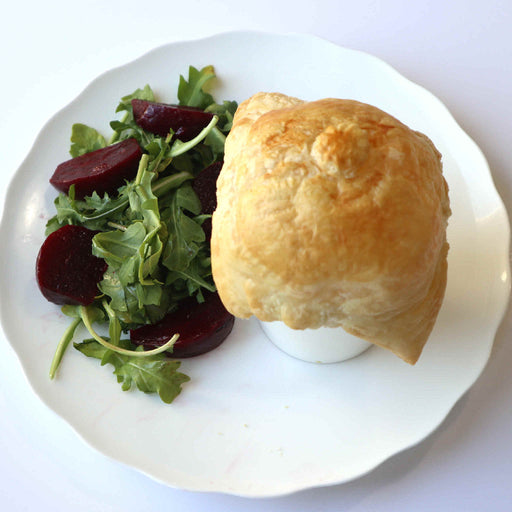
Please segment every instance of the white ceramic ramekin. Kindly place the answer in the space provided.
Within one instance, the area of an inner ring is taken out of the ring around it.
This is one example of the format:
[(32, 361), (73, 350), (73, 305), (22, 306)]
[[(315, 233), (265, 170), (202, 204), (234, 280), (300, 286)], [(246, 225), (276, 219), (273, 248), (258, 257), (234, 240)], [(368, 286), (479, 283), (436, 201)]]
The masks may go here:
[(359, 355), (369, 348), (372, 344), (348, 333), (341, 328), (322, 327), (318, 329), (312, 329), (298, 330), (292, 329), (282, 322), (265, 322), (259, 321), (260, 325), (263, 331), (272, 343), (287, 354), (303, 361), (318, 363), (332, 363), (344, 361)]

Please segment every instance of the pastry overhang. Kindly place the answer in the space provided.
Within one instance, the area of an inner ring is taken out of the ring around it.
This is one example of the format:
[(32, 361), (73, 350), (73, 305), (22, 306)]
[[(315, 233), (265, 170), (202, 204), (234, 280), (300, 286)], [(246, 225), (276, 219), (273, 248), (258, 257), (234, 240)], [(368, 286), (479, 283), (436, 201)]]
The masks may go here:
[(432, 330), (442, 303), (446, 286), (448, 245), (445, 233), (450, 210), (447, 184), (442, 173), (441, 155), (427, 136), (411, 129), (378, 108), (352, 100), (330, 99), (308, 102), (277, 93), (259, 93), (240, 104), (226, 142), (224, 164), (217, 183), (217, 207), (212, 220), (212, 263), (213, 277), (224, 305), (235, 316), (245, 318), (254, 315), (262, 321), (281, 320), (294, 329), (340, 326), (348, 332), (390, 350), (412, 365), (416, 362)]

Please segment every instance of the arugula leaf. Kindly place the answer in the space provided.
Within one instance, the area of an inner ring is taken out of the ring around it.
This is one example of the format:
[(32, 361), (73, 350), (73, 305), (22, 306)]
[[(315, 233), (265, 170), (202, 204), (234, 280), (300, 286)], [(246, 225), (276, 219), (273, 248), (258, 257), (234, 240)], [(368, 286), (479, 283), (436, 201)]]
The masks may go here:
[(205, 241), (205, 235), (203, 230), (200, 225), (184, 212), (187, 210), (197, 215), (200, 212), (201, 206), (200, 202), (190, 185), (184, 185), (175, 191), (167, 205), (163, 204), (162, 219), (166, 226), (168, 234), (165, 249), (163, 255), (163, 265), (171, 271), (183, 271), (187, 269), (192, 261), (196, 256), (200, 248), (200, 244)]
[(107, 304), (106, 300), (102, 300), (102, 304), (108, 316), (109, 320), (109, 334), (110, 342), (115, 345), (119, 346), (121, 342), (121, 326), (118, 318), (112, 308)]
[(232, 128), (233, 118), (238, 106), (237, 102), (233, 101), (224, 101), (223, 104), (214, 103), (208, 106), (205, 110), (217, 116), (219, 120), (217, 124), (208, 134), (205, 140), (205, 145), (209, 146), (213, 154), (212, 162), (223, 159), (226, 136)]
[[(80, 343), (75, 343), (74, 347), (88, 357), (92, 357), (100, 360), (102, 366), (112, 364), (118, 382), (122, 384), (123, 392), (135, 387), (145, 393), (157, 393), (163, 402), (169, 404), (181, 393), (182, 385), (190, 380), (188, 376), (178, 371), (181, 362), (168, 359), (164, 354), (157, 354), (146, 358), (132, 357), (118, 353), (106, 348), (93, 339), (87, 339)], [(123, 348), (134, 349), (129, 340), (120, 340), (120, 344)]]
[(214, 102), (212, 95), (204, 91), (203, 88), (207, 82), (216, 77), (213, 66), (209, 65), (199, 70), (192, 66), (189, 66), (188, 82), (181, 74), (179, 79), (178, 94), (179, 104), (182, 105), (204, 109)]
[[(62, 358), (78, 327), (82, 322), (82, 317), (80, 313), (80, 306), (68, 305), (64, 305), (61, 309), (64, 314), (74, 319), (73, 320), (63, 334), (58, 344), (51, 364), (49, 373), (50, 379), (53, 379), (61, 362)], [(102, 310), (91, 305), (88, 310), (92, 321), (96, 321), (102, 318), (103, 314)]]
[(172, 147), (170, 143), (173, 136), (170, 134), (165, 138), (153, 136), (151, 133), (148, 137), (148, 141), (145, 146), (145, 150), (150, 156), (150, 161), (149, 170), (157, 175), (166, 169), (173, 159), (172, 153)]
[(131, 103), (132, 99), (139, 99), (149, 101), (155, 101), (155, 97), (153, 92), (150, 86), (147, 83), (142, 89), (138, 88), (132, 93), (121, 98), (120, 102), (116, 108), (116, 112), (126, 111), (133, 114)]
[(71, 224), (81, 225), (92, 230), (103, 230), (108, 229), (108, 224), (112, 222), (120, 222), (129, 215), (126, 211), (129, 204), (127, 194), (126, 187), (117, 197), (113, 198), (106, 193), (101, 198), (95, 191), (90, 197), (86, 197), (82, 200), (76, 200), (74, 196), (74, 185), (72, 185), (67, 195), (63, 193), (59, 194), (54, 202), (57, 213), (47, 223), (45, 234), (47, 236), (64, 225)]
[(104, 147), (107, 145), (105, 138), (95, 129), (81, 123), (77, 123), (72, 126), (71, 141), (70, 154), (73, 158)]
[(146, 231), (142, 222), (136, 221), (131, 224), (124, 230), (103, 232), (96, 235), (94, 239), (93, 248), (93, 254), (104, 259), (113, 266), (121, 265), (131, 258), (138, 255), (138, 251), (146, 236)]
[(239, 104), (235, 101), (225, 101), (221, 104), (213, 103), (206, 107), (205, 111), (213, 114), (217, 116), (219, 120), (217, 124), (217, 128), (224, 133), (227, 133), (231, 130), (234, 116)]
[(137, 89), (132, 93), (121, 98), (120, 102), (117, 107), (115, 113), (124, 112), (124, 117), (120, 120), (113, 120), (110, 125), (114, 132), (109, 142), (111, 144), (132, 137), (136, 138), (143, 148), (151, 140), (152, 135), (145, 132), (134, 122), (133, 111), (131, 103), (132, 99), (138, 99), (150, 101), (155, 101), (154, 94), (150, 86), (146, 84), (143, 89)]

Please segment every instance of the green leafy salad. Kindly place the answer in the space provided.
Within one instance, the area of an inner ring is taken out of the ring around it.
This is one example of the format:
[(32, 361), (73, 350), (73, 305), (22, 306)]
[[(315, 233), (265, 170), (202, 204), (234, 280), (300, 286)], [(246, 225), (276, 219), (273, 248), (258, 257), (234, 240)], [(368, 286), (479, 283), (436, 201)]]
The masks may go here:
[[(211, 215), (202, 213), (201, 203), (192, 185), (195, 177), (212, 163), (222, 161), (226, 136), (230, 130), (237, 103), (233, 101), (217, 103), (204, 86), (216, 76), (211, 65), (199, 70), (190, 66), (188, 78), (180, 76), (177, 94), (180, 106), (193, 107), (213, 114), (210, 123), (190, 140), (184, 142), (174, 136), (172, 129), (165, 137), (143, 130), (135, 121), (132, 106), (132, 99), (156, 101), (153, 90), (147, 85), (122, 98), (116, 110), (120, 118), (109, 123), (113, 133), (108, 140), (96, 129), (80, 123), (72, 126), (70, 155), (74, 158), (130, 138), (136, 138), (142, 151), (136, 177), (119, 188), (116, 194), (96, 193), (78, 199), (73, 184), (67, 193), (60, 193), (55, 200), (56, 213), (47, 223), (46, 236), (69, 224), (85, 227), (96, 232), (92, 241), (92, 254), (103, 259), (108, 266), (98, 285), (99, 293), (91, 305), (63, 305), (62, 312), (71, 318), (70, 324), (59, 343), (51, 366), (50, 377), (54, 378), (65, 351), (74, 337), (77, 327), (83, 324), (91, 336), (73, 346), (87, 356), (99, 359), (102, 365), (110, 363), (123, 390), (137, 388), (146, 393), (157, 393), (164, 402), (171, 403), (189, 377), (178, 371), (180, 362), (167, 357), (165, 352), (173, 348), (177, 335), (160, 347), (146, 351), (123, 337), (123, 333), (143, 325), (154, 324), (179, 306), (180, 301), (194, 297), (199, 302), (204, 301), (204, 293), (216, 291), (211, 270), (209, 242), (202, 225)], [(99, 335), (93, 324), (103, 325), (109, 336)]]

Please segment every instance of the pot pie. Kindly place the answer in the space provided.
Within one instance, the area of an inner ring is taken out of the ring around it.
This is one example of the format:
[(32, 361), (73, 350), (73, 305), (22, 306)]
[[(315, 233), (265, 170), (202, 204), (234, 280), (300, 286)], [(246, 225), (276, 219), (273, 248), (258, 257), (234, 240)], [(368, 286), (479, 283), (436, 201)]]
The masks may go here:
[(315, 329), (319, 327), (341, 327), (347, 332), (389, 350), (412, 365), (417, 361), (432, 330), (442, 303), (446, 287), (448, 246), (446, 232), (450, 209), (447, 183), (443, 177), (441, 155), (427, 136), (412, 129), (378, 108), (358, 101), (328, 98), (309, 102), (277, 93), (261, 92), (241, 103), (235, 115), (232, 129), (226, 140), (224, 164), (217, 182), (217, 207), (212, 219), (212, 272), (222, 302), (233, 315), (242, 318), (254, 316), (263, 322), (281, 321), (293, 329)]

